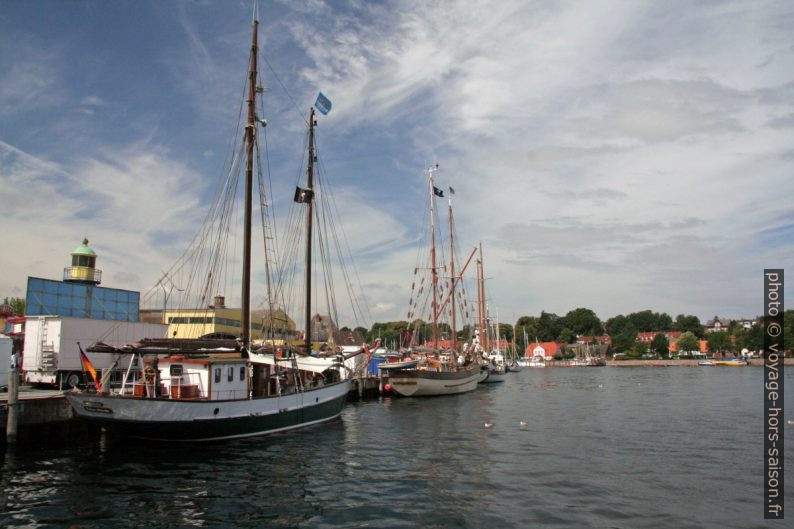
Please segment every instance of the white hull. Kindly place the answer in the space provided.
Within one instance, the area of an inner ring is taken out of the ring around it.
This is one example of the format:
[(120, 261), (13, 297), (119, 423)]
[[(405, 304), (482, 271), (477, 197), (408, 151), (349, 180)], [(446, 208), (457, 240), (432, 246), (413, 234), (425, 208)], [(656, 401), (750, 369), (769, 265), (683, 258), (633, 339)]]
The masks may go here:
[(479, 368), (458, 372), (438, 372), (414, 370), (397, 371), (390, 373), (389, 382), (393, 390), (401, 396), (410, 397), (449, 395), (463, 393), (476, 389), (481, 376)]
[(261, 435), (285, 431), (308, 426), (339, 417), (352, 381), (346, 381), (288, 395), (236, 400), (197, 400), (159, 399), (111, 395), (100, 395), (85, 393), (68, 393), (67, 397), (78, 416), (110, 428), (126, 436), (153, 439), (183, 441), (208, 441)]

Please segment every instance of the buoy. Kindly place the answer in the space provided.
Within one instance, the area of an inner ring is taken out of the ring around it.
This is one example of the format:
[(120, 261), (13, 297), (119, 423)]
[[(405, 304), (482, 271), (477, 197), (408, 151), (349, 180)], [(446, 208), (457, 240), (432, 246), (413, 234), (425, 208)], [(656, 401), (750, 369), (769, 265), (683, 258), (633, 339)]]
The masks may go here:
[(494, 425), (491, 423), (485, 423), (484, 426), (486, 428), (490, 428)]
[(388, 392), (389, 392), (393, 389), (392, 388), (390, 384), (385, 384), (384, 386), (384, 390)]
[(794, 425), (794, 420), (790, 419), (787, 421), (789, 425)]
[(519, 423), (521, 427), (527, 427), (528, 425), (529, 424), (525, 421), (520, 421), (520, 423)]

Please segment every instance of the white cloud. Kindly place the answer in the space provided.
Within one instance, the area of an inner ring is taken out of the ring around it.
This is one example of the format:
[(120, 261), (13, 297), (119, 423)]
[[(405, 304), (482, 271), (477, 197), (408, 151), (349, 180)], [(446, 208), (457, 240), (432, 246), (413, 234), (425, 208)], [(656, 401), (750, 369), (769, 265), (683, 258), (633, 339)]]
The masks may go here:
[[(782, 198), (794, 193), (794, 157), (790, 137), (794, 107), (794, 35), (788, 30), (794, 13), (787, 3), (735, 1), (714, 3), (555, 2), (353, 3), (343, 8), (322, 2), (277, 4), (262, 17), (264, 51), (280, 78), (262, 66), (268, 93), (266, 110), (273, 169), (279, 190), (295, 166), (287, 159), (302, 148), (294, 132), (304, 125), (294, 114), (321, 89), (334, 101), (333, 111), (322, 124), (323, 148), (342, 169), (335, 198), (374, 318), (382, 320), (405, 318), (423, 204), (414, 202), (421, 192), (423, 165), (439, 161), (441, 186), (455, 186), (455, 215), (461, 249), (483, 241), (492, 304), (518, 316), (550, 309), (560, 314), (579, 306), (591, 306), (601, 317), (644, 308), (701, 315), (752, 316), (757, 309), (756, 285), (762, 267), (792, 261), (789, 208)], [(114, 278), (150, 287), (196, 224), (202, 205), (201, 175), (185, 161), (190, 155), (212, 161), (226, 147), (215, 130), (228, 128), (229, 104), (243, 83), (247, 29), (199, 17), (225, 11), (212, 5), (180, 6), (173, 31), (179, 39), (164, 41), (158, 59), (173, 73), (159, 84), (164, 102), (140, 116), (131, 108), (125, 136), (109, 145), (92, 137), (90, 126), (53, 116), (46, 129), (58, 132), (58, 154), (38, 155), (50, 149), (29, 146), (41, 129), (41, 120), (12, 120), (38, 110), (62, 76), (36, 64), (56, 66), (58, 55), (23, 38), (19, 62), (0, 58), (0, 119), (12, 134), (0, 150), (0, 176), (12, 205), (3, 242), (18, 245), (22, 256), (2, 286), (9, 292), (30, 271), (53, 278), (69, 250), (85, 235), (95, 241)], [(115, 107), (92, 87), (67, 90), (93, 120)], [(189, 93), (187, 106), (169, 107)], [(279, 95), (282, 81), (291, 94)], [(185, 116), (201, 116), (185, 126)]]

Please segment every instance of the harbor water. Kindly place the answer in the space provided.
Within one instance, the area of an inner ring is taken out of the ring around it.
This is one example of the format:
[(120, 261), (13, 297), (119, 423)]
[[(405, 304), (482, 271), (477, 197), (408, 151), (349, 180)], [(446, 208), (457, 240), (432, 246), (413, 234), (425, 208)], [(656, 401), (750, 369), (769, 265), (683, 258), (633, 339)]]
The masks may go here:
[[(783, 527), (786, 522), (763, 521), (763, 403), (762, 368), (606, 368), (528, 369), (509, 375), (503, 384), (484, 385), (466, 395), (423, 399), (386, 398), (347, 404), (340, 421), (288, 434), (216, 444), (173, 445), (121, 440), (108, 437), (5, 450), (0, 475), (0, 527), (129, 528), (235, 527), (400, 528), (565, 527), (622, 528)], [(786, 420), (794, 419), (794, 370), (787, 370)], [(789, 441), (785, 465), (794, 470), (794, 444)], [(783, 420), (786, 436), (791, 441), (794, 427)], [(792, 482), (787, 495), (789, 509), (794, 509)]]

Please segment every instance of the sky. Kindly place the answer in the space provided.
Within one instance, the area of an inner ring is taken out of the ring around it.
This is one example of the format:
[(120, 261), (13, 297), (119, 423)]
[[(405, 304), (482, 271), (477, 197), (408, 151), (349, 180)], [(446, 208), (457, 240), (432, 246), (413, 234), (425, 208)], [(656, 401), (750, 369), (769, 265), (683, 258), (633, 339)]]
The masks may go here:
[[(290, 200), (303, 148), (306, 114), (320, 90), (334, 103), (330, 114), (318, 117), (318, 150), (335, 194), (371, 318), (362, 324), (405, 319), (426, 204), (426, 167), (438, 162), (437, 187), (453, 187), (458, 246), (465, 252), (482, 242), (489, 303), (505, 322), (544, 311), (562, 315), (578, 307), (592, 308), (601, 319), (642, 310), (735, 318), (762, 315), (763, 268), (787, 268), (794, 256), (794, 4), (786, 1), (448, 1), (286, 1), (259, 1), (260, 36), (270, 163), (275, 194)], [(59, 279), (72, 251), (86, 236), (98, 256), (104, 286), (148, 291), (179, 256), (197, 230), (222, 169), (237, 116), (250, 44), (251, 1), (90, 1), (4, 0), (0, 7), (0, 296), (24, 296), (27, 276)]]

